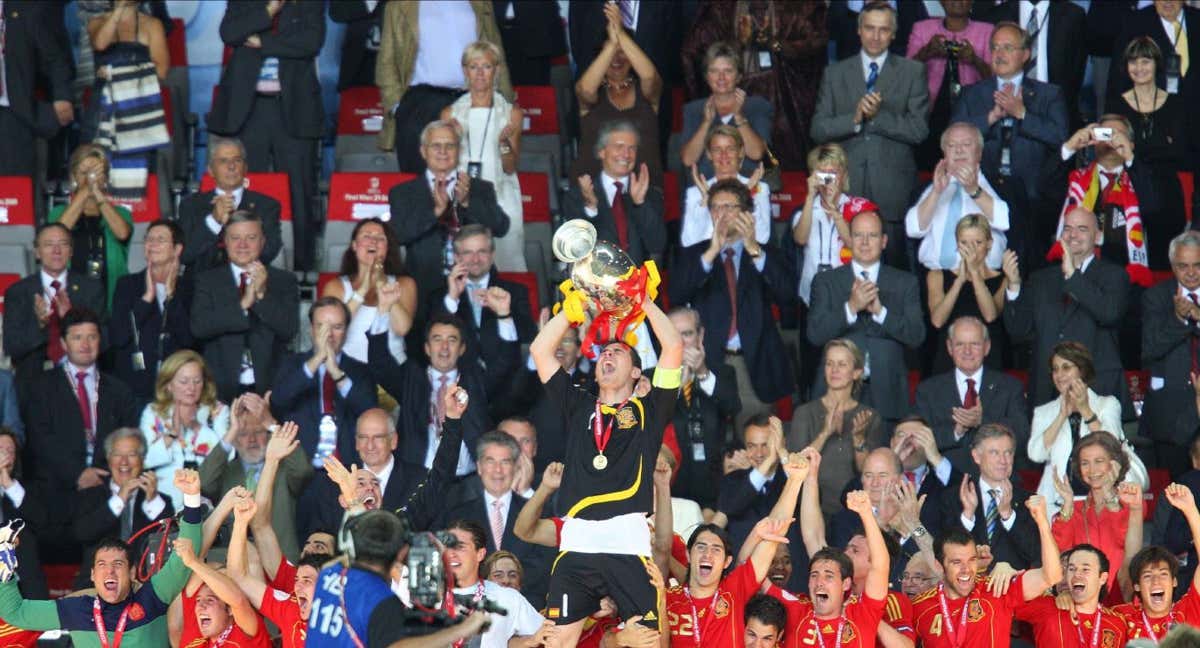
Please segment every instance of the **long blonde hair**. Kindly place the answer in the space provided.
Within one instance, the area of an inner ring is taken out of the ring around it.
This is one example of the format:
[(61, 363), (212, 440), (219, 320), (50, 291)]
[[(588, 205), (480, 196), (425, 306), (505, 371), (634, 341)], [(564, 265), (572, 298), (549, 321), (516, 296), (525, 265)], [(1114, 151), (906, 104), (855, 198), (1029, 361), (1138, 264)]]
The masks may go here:
[(212, 375), (201, 355), (192, 350), (184, 349), (171, 354), (162, 364), (155, 383), (155, 400), (151, 407), (154, 412), (160, 417), (166, 417), (173, 406), (173, 395), (169, 392), (168, 387), (178, 371), (187, 364), (194, 362), (200, 367), (204, 382), (199, 401), (199, 405), (208, 406), (211, 410), (215, 409), (217, 402), (216, 386)]

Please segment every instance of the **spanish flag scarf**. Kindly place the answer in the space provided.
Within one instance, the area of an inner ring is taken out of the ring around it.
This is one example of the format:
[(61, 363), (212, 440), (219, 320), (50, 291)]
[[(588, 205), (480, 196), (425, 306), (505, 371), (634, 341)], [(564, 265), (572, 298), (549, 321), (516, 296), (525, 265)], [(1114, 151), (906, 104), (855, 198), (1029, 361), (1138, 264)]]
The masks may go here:
[(1101, 190), (1099, 166), (1094, 162), (1085, 168), (1070, 171), (1068, 183), (1068, 192), (1060, 215), (1055, 242), (1047, 256), (1048, 260), (1055, 261), (1061, 259), (1062, 251), (1060, 241), (1064, 219), (1068, 211), (1079, 205), (1095, 213), (1104, 196), (1104, 204), (1112, 204), (1121, 210), (1125, 219), (1124, 228), (1128, 258), (1126, 269), (1133, 283), (1146, 287), (1152, 284), (1152, 276), (1149, 270), (1142, 223), (1137, 198), (1128, 171), (1123, 168), (1118, 177), (1105, 192)]

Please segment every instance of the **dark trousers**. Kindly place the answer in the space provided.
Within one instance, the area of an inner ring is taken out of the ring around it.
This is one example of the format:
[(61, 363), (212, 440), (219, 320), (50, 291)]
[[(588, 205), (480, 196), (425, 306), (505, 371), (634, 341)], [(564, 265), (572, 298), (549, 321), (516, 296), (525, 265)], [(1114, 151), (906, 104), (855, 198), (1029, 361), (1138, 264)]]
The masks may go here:
[(408, 88), (396, 109), (395, 118), (395, 148), (400, 172), (419, 174), (425, 171), (426, 165), (420, 154), (420, 134), (427, 124), (438, 119), (442, 110), (454, 102), (463, 92), (462, 90), (424, 85), (418, 85)]
[(292, 205), (294, 270), (306, 271), (315, 269), (315, 239), (321, 226), (312, 207), (317, 193), (315, 161), (317, 140), (292, 136), (285, 128), (279, 96), (258, 95), (244, 127), (238, 135), (246, 146), (248, 170), (252, 172), (282, 172), (288, 174)]
[(36, 166), (34, 140), (34, 133), (27, 124), (19, 119), (10, 108), (0, 108), (0, 175), (18, 175), (33, 176)]

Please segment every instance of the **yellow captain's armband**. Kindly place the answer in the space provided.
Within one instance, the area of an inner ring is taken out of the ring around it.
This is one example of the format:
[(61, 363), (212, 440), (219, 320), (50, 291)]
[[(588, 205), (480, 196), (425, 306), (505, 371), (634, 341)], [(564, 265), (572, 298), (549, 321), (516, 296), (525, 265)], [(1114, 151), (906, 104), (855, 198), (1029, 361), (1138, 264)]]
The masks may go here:
[(672, 369), (656, 368), (653, 375), (652, 383), (653, 387), (667, 389), (678, 389), (681, 385), (682, 367)]

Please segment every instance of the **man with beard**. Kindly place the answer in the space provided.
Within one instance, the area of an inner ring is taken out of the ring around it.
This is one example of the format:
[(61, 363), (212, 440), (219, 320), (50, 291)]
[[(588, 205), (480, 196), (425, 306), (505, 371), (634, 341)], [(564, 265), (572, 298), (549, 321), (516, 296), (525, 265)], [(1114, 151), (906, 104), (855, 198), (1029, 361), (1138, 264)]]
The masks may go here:
[[(1129, 628), (1128, 639), (1147, 638), (1157, 643), (1176, 624), (1200, 625), (1200, 571), (1198, 571), (1187, 591), (1177, 602), (1172, 602), (1173, 592), (1177, 586), (1178, 559), (1165, 548), (1158, 546), (1148, 546), (1134, 555), (1129, 564), (1129, 572), (1136, 595), (1133, 601), (1112, 608), (1127, 617)], [(1165, 489), (1164, 494), (1168, 502), (1186, 518), (1194, 540), (1200, 539), (1200, 516), (1193, 493), (1185, 486), (1174, 482)]]
[[(182, 591), (190, 572), (178, 554), (172, 556), (146, 585), (134, 591), (132, 586), (135, 566), (129, 545), (114, 539), (101, 542), (96, 548), (91, 573), (96, 594), (62, 598), (54, 601), (22, 599), (13, 577), (15, 566), (4, 570), (4, 582), (0, 583), (0, 617), (15, 627), (31, 630), (62, 630), (70, 634), (74, 645), (89, 648), (120, 644), (128, 648), (158, 648), (168, 644), (166, 612), (171, 601)], [(184, 509), (178, 537), (198, 545), (201, 540), (200, 478), (195, 470), (178, 470), (174, 482), (183, 495)]]
[(1053, 596), (1045, 595), (1032, 599), (1016, 611), (1016, 619), (1031, 623), (1034, 628), (1034, 644), (1038, 646), (1061, 646), (1065, 648), (1083, 648), (1087, 646), (1123, 646), (1126, 642), (1128, 625), (1124, 616), (1100, 604), (1107, 594), (1108, 571), (1110, 567), (1107, 556), (1092, 544), (1083, 543), (1066, 552), (1066, 577), (1067, 593), (1071, 603), (1068, 609), (1059, 609)]
[(988, 645), (1001, 648), (1010, 644), (1013, 611), (1042, 592), (1062, 578), (1062, 567), (1047, 517), (1044, 498), (1033, 495), (1026, 504), (1036, 521), (1041, 542), (1042, 567), (1024, 572), (1011, 582), (996, 583), (980, 578), (975, 538), (961, 529), (951, 528), (935, 542), (934, 552), (943, 569), (944, 582), (913, 599), (915, 626), (924, 648)]

